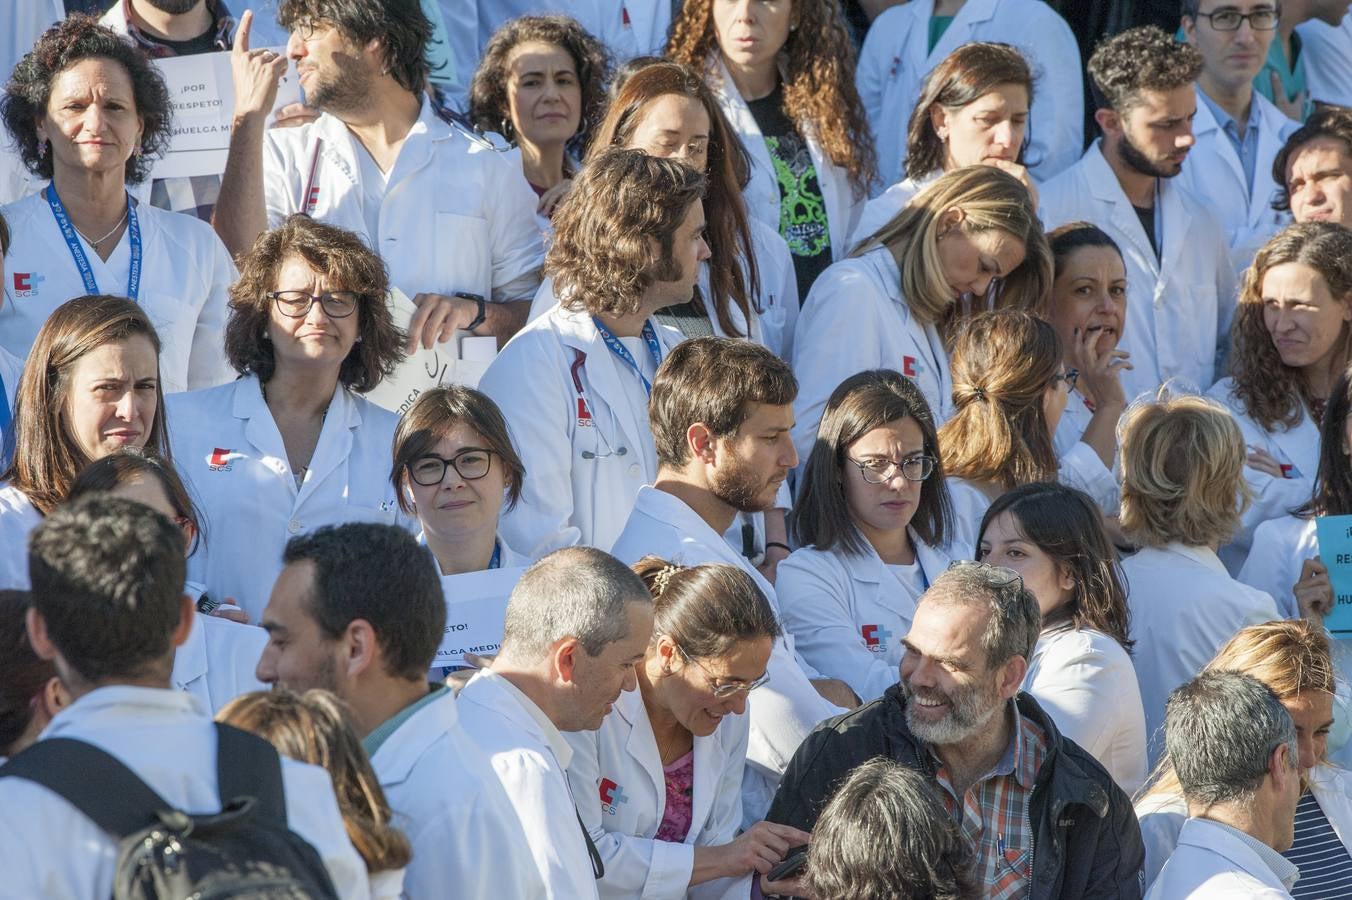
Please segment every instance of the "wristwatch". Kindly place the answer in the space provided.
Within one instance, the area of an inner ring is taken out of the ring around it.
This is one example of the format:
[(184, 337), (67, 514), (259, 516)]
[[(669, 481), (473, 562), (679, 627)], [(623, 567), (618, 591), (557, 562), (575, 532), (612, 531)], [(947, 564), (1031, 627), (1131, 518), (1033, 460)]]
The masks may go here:
[(477, 313), (474, 319), (467, 325), (465, 330), (472, 331), (484, 322), (486, 318), (486, 301), (484, 296), (468, 292), (458, 291), (452, 295), (458, 298), (469, 299), (475, 301), (477, 305)]

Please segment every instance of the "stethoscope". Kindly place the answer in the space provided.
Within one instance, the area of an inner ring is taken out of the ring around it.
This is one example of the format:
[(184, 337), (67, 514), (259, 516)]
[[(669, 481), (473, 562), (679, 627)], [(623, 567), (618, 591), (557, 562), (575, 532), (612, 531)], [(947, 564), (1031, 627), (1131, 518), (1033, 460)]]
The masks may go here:
[[(589, 396), (589, 392), (583, 383), (582, 370), (586, 360), (586, 354), (583, 350), (575, 348), (575, 359), (570, 368), (570, 372), (577, 396), (577, 419), (580, 424), (583, 420), (591, 422), (592, 430), (605, 449), (603, 453), (592, 450), (583, 450), (580, 454), (582, 459), (592, 461), (613, 457), (622, 457), (627, 455), (629, 449), (623, 445), (613, 446), (593, 416), (594, 406)], [(612, 430), (617, 436), (617, 444), (619, 431), (613, 408), (608, 406)]]

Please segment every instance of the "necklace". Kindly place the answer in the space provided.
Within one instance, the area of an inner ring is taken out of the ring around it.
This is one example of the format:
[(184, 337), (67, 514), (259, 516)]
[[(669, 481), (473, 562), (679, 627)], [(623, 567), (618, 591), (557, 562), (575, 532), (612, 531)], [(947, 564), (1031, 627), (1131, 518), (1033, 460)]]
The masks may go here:
[(89, 242), (91, 246), (97, 247), (101, 243), (109, 238), (122, 227), (128, 217), (128, 211), (124, 209), (123, 215), (109, 232), (97, 239), (93, 239), (77, 228), (77, 232)]

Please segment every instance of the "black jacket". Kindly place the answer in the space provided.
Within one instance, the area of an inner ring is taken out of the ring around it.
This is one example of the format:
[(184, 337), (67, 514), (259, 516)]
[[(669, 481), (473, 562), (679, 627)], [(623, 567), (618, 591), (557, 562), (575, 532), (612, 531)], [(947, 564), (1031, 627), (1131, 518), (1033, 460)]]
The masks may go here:
[[(1029, 806), (1034, 842), (1032, 897), (1041, 900), (1052, 898), (1141, 898), (1143, 891), (1141, 874), (1144, 852), (1139, 826), (1129, 799), (1092, 755), (1062, 735), (1032, 696), (1021, 692), (1017, 699), (1018, 711), (1045, 730), (1049, 753), (1037, 775)], [(905, 701), (899, 686), (893, 686), (880, 698), (853, 711), (823, 722), (807, 737), (790, 762), (766, 819), (811, 831), (824, 805), (856, 765), (881, 755), (933, 777), (936, 771), (931, 752), (907, 728), (904, 716)]]

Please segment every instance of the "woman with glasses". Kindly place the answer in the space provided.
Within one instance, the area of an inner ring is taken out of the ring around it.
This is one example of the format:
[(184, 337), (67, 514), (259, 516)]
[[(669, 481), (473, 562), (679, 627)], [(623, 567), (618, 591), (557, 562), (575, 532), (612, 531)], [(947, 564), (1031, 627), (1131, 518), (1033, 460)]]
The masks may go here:
[(741, 784), (749, 732), (746, 710), (749, 693), (766, 682), (772, 643), (781, 632), (772, 607), (748, 575), (735, 567), (719, 564), (681, 567), (649, 555), (633, 566), (653, 595), (654, 626), (651, 641), (637, 668), (638, 691), (622, 692), (597, 731), (565, 733), (574, 753), (567, 772), (580, 816), (604, 862), (604, 875), (596, 882), (601, 898), (644, 897), (675, 900), (688, 896), (747, 898), (752, 874), (767, 872), (791, 847), (807, 843), (809, 835), (787, 826), (760, 821), (742, 832)]
[(433, 666), (438, 681), (455, 670), (475, 666), (476, 658), (495, 655), (502, 637), (507, 599), (530, 559), (513, 551), (497, 532), (504, 505), (509, 509), (519, 500), (526, 471), (512, 444), (506, 423), (496, 404), (483, 393), (463, 386), (446, 385), (423, 392), (400, 420), (393, 439), (393, 464), (390, 477), (403, 512), (416, 516), (422, 530), (420, 537), (437, 562), (448, 609), (446, 637)]
[(359, 396), (375, 387), (401, 356), (402, 333), (394, 326), (385, 299), (389, 285), (384, 264), (354, 234), (297, 214), (259, 238), (241, 262), (241, 277), (231, 288), (231, 310), (226, 329), (226, 353), (241, 377), (232, 384), (176, 396), (170, 410), (171, 438), (181, 473), (198, 499), (210, 539), (189, 558), (189, 576), (218, 600), (232, 599), (256, 623), (282, 567), (281, 552), (288, 538), (327, 525), (364, 521), (403, 524), (394, 488), (388, 480), (390, 448), (397, 417)]
[(785, 627), (794, 637), (796, 650), (825, 677), (842, 679), (866, 703), (897, 682), (903, 650), (901, 641), (909, 630), (917, 599), (954, 558), (968, 558), (971, 547), (951, 545), (954, 515), (939, 456), (933, 416), (918, 386), (893, 370), (872, 370), (846, 378), (830, 397), (811, 453), (801, 472), (798, 495), (789, 521), (792, 538), (800, 548), (780, 563), (775, 586)]
[(1060, 732), (1094, 756), (1128, 795), (1141, 786), (1146, 777), (1146, 739), (1144, 714), (1132, 661), (1126, 591), (1117, 566), (1115, 553), (1093, 501), (1083, 492), (1057, 484), (1039, 483), (1020, 486), (999, 497), (985, 513), (978, 536), (978, 559), (1019, 572), (1025, 586), (1038, 601), (1043, 625), (1024, 679), (1024, 687), (1054, 719)]
[(809, 457), (826, 400), (837, 384), (858, 371), (893, 366), (919, 385), (938, 425), (953, 415), (949, 354), (957, 324), (974, 313), (998, 306), (1044, 311), (1052, 280), (1051, 257), (1034, 204), (1026, 188), (1011, 174), (981, 164), (945, 173), (852, 254), (824, 271), (804, 303), (794, 332), (793, 365), (800, 387), (795, 409), (794, 443), (802, 459)]

